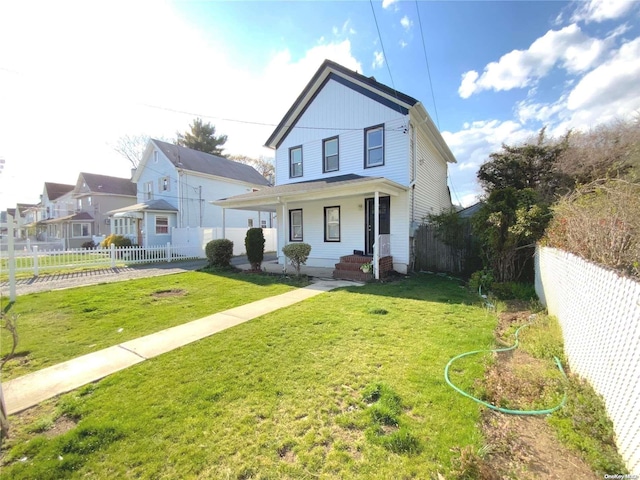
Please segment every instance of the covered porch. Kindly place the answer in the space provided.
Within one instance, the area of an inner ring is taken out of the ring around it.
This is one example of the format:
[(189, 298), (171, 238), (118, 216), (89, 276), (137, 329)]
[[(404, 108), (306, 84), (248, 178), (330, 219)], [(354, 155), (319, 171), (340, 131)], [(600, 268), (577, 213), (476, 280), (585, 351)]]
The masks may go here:
[(301, 242), (311, 244), (311, 252), (307, 263), (307, 267), (332, 268), (334, 277), (355, 280), (378, 279), (393, 269), (406, 272), (409, 253), (408, 226), (406, 214), (407, 188), (383, 177), (367, 177), (350, 174), (323, 179), (282, 185), (210, 202), (223, 208), (223, 237), (226, 216), (233, 215), (233, 210), (271, 211), (276, 214), (278, 229), (278, 265), (285, 265), (286, 261), (281, 249), (287, 244)]

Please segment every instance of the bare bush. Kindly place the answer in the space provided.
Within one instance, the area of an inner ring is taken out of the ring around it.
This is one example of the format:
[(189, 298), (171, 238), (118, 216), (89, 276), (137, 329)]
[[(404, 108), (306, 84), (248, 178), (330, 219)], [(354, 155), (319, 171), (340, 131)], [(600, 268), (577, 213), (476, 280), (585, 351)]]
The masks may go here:
[(572, 178), (577, 185), (584, 184), (603, 178), (623, 178), (637, 180), (640, 173), (640, 117), (625, 121), (620, 120), (615, 122), (599, 126), (587, 132), (571, 132), (568, 141), (568, 147), (560, 155), (554, 167), (557, 173)]
[(618, 180), (601, 180), (577, 188), (574, 192), (560, 200), (553, 208), (555, 215), (546, 233), (547, 245), (573, 253), (588, 260), (609, 267), (626, 274), (640, 278), (640, 197), (640, 185), (628, 181)]

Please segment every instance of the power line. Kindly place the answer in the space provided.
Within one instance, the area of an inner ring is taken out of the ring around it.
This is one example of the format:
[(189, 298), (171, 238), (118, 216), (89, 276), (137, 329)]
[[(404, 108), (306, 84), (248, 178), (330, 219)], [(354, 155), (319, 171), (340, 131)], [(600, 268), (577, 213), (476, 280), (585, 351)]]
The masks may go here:
[(423, 50), (428, 74), (429, 82), (436, 120), (437, 126), (440, 131), (439, 119), (438, 114), (434, 92), (433, 85), (431, 77), (429, 63), (426, 48), (423, 30), (420, 14), (420, 12), (417, 0), (415, 0), (421, 35)]
[[(380, 43), (384, 59), (392, 85), (392, 86), (396, 99), (399, 103), (398, 93), (392, 76), (390, 67), (387, 55), (384, 46), (376, 16), (375, 11), (372, 0), (370, 0), (370, 4)], [(399, 109), (400, 112), (400, 106)]]

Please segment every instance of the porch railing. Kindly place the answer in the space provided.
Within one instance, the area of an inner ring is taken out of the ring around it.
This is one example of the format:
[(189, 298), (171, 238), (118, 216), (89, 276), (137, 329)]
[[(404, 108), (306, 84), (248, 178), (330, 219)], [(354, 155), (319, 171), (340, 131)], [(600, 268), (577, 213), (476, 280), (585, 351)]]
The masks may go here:
[(391, 250), (390, 241), (391, 234), (380, 234), (378, 238), (379, 254), (380, 258), (392, 255), (391, 254)]

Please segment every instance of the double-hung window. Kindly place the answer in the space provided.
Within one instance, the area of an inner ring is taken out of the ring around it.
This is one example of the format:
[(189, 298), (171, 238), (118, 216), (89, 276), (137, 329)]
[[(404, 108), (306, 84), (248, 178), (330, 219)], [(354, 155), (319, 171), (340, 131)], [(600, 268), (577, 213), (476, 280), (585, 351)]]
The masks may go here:
[(365, 129), (365, 168), (385, 165), (384, 164), (384, 128), (383, 125), (372, 127)]
[(302, 213), (302, 209), (289, 210), (289, 214), (290, 226), (289, 224), (290, 241), (303, 241), (303, 232)]
[(80, 237), (88, 237), (90, 234), (90, 224), (88, 223), (73, 223), (72, 226), (72, 236), (77, 238)]
[(144, 196), (145, 200), (149, 200), (153, 199), (153, 182), (146, 182), (144, 185)]
[(164, 216), (156, 216), (155, 219), (155, 233), (158, 234), (168, 234), (169, 232), (169, 221), (168, 217)]
[(324, 207), (324, 237), (325, 242), (340, 242), (340, 206), (335, 206), (333, 207)]
[(339, 170), (339, 146), (338, 137), (334, 137), (327, 139), (323, 140), (323, 172), (331, 172)]
[(303, 162), (302, 146), (298, 146), (289, 149), (290, 175), (291, 178), (303, 176), (303, 167), (302, 160)]

